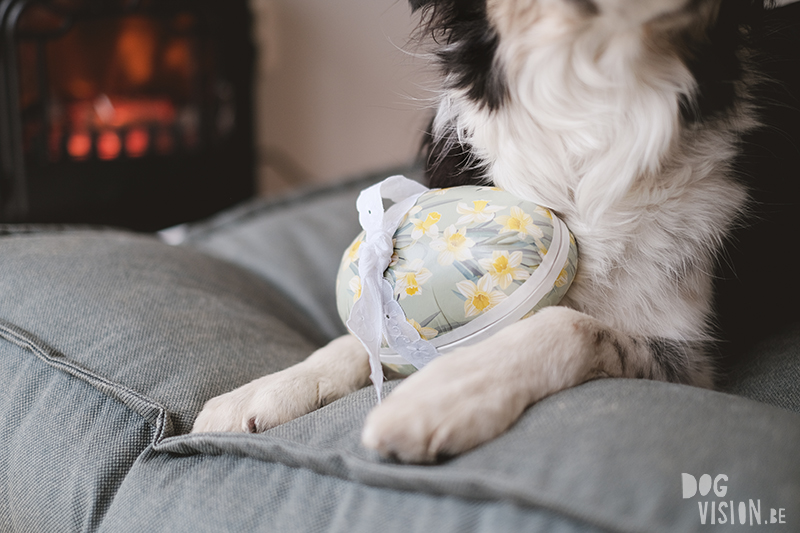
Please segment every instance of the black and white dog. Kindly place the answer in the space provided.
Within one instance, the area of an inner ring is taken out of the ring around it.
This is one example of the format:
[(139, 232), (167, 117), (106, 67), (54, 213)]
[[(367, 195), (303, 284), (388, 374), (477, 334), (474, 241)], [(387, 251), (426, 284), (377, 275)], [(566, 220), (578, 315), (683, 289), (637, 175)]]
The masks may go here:
[[(553, 208), (571, 229), (580, 245), (580, 270), (562, 305), (546, 309), (507, 328), (493, 338), (442, 356), (404, 381), (369, 415), (363, 433), (363, 445), (404, 461), (429, 462), (441, 455), (457, 454), (495, 437), (512, 425), (526, 407), (553, 393), (601, 377), (643, 378), (712, 387), (716, 376), (708, 343), (713, 340), (713, 276), (725, 241), (748, 209), (748, 191), (732, 168), (743, 136), (758, 125), (758, 106), (752, 92), (761, 80), (750, 40), (756, 35), (764, 6), (751, 0), (412, 0), (412, 7), (422, 13), (422, 31), (431, 36), (444, 78), (429, 145), (430, 179), (432, 187), (481, 182), (492, 183), (516, 195)], [(306, 361), (209, 401), (197, 419), (194, 431), (261, 431), (304, 414), (368, 384), (369, 368), (366, 353), (357, 339), (345, 335), (312, 354)]]

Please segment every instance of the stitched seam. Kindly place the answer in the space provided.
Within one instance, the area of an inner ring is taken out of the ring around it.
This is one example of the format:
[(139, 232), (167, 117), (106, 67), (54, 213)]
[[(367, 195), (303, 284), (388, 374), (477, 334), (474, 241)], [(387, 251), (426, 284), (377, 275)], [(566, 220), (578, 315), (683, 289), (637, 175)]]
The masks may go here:
[(50, 366), (76, 378), (88, 384), (103, 394), (118, 401), (141, 416), (149, 423), (155, 427), (155, 443), (165, 438), (166, 430), (170, 425), (167, 411), (164, 407), (135, 391), (92, 372), (67, 359), (64, 355), (48, 345), (29, 332), (5, 321), (0, 319), (0, 336), (15, 345), (31, 352), (38, 358)]
[(103, 231), (110, 232), (118, 231), (120, 229), (108, 226), (83, 224), (55, 224), (25, 223), (18, 223), (14, 224), (0, 224), (0, 237), (13, 237), (33, 235), (46, 235), (66, 233), (74, 233)]
[[(463, 475), (439, 470), (433, 475), (428, 475), (416, 480), (412, 477), (396, 473), (398, 469), (428, 469), (432, 467), (396, 466), (372, 462), (349, 452), (312, 446), (275, 437), (269, 437), (288, 457), (282, 457), (271, 451), (254, 456), (239, 449), (224, 450), (224, 443), (252, 439), (253, 435), (225, 434), (211, 438), (201, 435), (184, 435), (171, 438), (153, 447), (153, 452), (174, 455), (186, 455), (233, 456), (310, 472), (315, 474), (369, 487), (412, 493), (452, 497), (471, 501), (512, 502), (520, 506), (537, 507), (570, 520), (578, 521), (614, 533), (637, 533), (643, 531), (641, 522), (633, 518), (598, 518), (598, 509), (581, 510), (564, 504), (559, 500), (528, 493), (518, 487), (498, 481), (489, 481), (478, 472)], [(458, 487), (466, 487), (470, 490), (478, 489), (481, 494), (477, 496), (466, 495)], [(650, 524), (647, 530), (656, 533), (663, 530)], [(200, 449), (204, 443), (210, 444), (216, 450)], [(320, 451), (328, 452), (328, 456), (323, 459), (317, 458)], [(337, 463), (345, 473), (336, 472)], [(402, 486), (392, 485), (399, 482)]]

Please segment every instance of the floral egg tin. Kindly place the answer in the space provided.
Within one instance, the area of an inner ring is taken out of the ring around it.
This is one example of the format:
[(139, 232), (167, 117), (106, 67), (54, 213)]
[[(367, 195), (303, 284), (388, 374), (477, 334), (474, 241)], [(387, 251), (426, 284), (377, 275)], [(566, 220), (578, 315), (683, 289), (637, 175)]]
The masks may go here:
[[(394, 253), (384, 276), (392, 285), (394, 298), (398, 301), (410, 324), (441, 353), (484, 339), (512, 322), (522, 319), (547, 306), (556, 305), (566, 293), (576, 273), (578, 253), (575, 239), (564, 224), (550, 210), (494, 187), (463, 186), (431, 190), (422, 194), (406, 215), (393, 237)], [(345, 324), (355, 301), (362, 295), (358, 267), (360, 247), (366, 237), (363, 231), (344, 252), (337, 278), (336, 291), (338, 312)], [(381, 363), (404, 376), (417, 369), (385, 345), (381, 350)]]

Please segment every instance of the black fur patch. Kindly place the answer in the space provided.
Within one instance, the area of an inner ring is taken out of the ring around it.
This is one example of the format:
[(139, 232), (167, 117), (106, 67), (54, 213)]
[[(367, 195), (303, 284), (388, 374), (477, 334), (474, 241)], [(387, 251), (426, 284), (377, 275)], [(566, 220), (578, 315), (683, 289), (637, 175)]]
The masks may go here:
[(687, 383), (689, 374), (688, 363), (685, 346), (678, 342), (661, 338), (652, 338), (647, 341), (648, 347), (655, 363), (662, 371), (664, 376), (669, 382), (680, 383)]
[[(499, 36), (489, 23), (486, 10), (486, 0), (410, 0), (413, 10), (425, 9), (422, 18), (422, 29), (432, 37), (437, 46), (436, 53), (449, 88), (464, 90), (472, 101), (491, 110), (500, 108), (509, 95), (503, 71), (495, 60), (499, 40)], [(450, 187), (462, 185), (492, 184), (485, 178), (485, 166), (475, 158), (471, 146), (459, 142), (455, 132), (444, 138), (434, 141), (430, 131), (422, 147), (427, 157), (427, 180), (430, 187)]]
[(593, 342), (595, 351), (601, 350), (602, 346), (607, 343), (617, 356), (620, 364), (622, 376), (626, 376), (627, 372), (628, 352), (615, 335), (605, 329), (598, 329), (594, 335)]
[(480, 105), (484, 105), (493, 110), (499, 108), (507, 97), (508, 91), (502, 70), (495, 60), (499, 40), (499, 36), (489, 22), (486, 10), (486, 0), (410, 0), (413, 10), (423, 8), (423, 27), (433, 38), (438, 45), (437, 55), (450, 87), (465, 90), (469, 98)]
[(444, 188), (465, 185), (492, 185), (491, 181), (485, 178), (485, 166), (475, 159), (470, 146), (461, 143), (455, 138), (445, 138), (435, 142), (430, 127), (423, 144), (422, 151), (427, 155), (426, 178), (428, 186), (432, 188)]
[(617, 338), (612, 338), (611, 341), (612, 346), (619, 359), (622, 375), (627, 375), (627, 365), (628, 355), (627, 351)]
[[(742, 81), (745, 70), (741, 61), (740, 54), (752, 36), (752, 29), (759, 26), (758, 20), (763, 12), (763, 2), (751, 0), (723, 0), (715, 23), (709, 27), (702, 39), (693, 43), (691, 38), (682, 35), (681, 40), (688, 44), (683, 58), (697, 83), (697, 89), (694, 95), (684, 95), (679, 103), (682, 118), (686, 124), (698, 123), (727, 113), (737, 100), (736, 84)], [(705, 0), (694, 0), (689, 7), (700, 2)]]

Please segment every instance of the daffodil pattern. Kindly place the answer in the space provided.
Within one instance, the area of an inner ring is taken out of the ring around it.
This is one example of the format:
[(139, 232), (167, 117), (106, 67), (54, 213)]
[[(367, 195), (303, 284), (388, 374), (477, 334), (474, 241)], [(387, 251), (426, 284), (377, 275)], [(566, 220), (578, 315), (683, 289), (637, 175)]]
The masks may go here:
[(363, 241), (361, 240), (356, 240), (351, 244), (345, 252), (342, 259), (344, 269), (352, 263), (358, 260), (360, 247)]
[(396, 268), (395, 285), (395, 294), (401, 301), (409, 296), (420, 294), (422, 290), (421, 285), (425, 284), (432, 276), (430, 270), (424, 267), (422, 259), (416, 259), (408, 265), (403, 265)]
[(496, 212), (501, 210), (505, 207), (496, 205), (490, 205), (488, 201), (484, 200), (472, 200), (473, 207), (471, 208), (465, 203), (458, 203), (457, 208), (457, 212), (462, 215), (455, 224), (460, 226), (467, 224), (489, 222), (494, 218)]
[[(503, 302), (535, 272), (550, 248), (554, 232), (553, 215), (548, 209), (520, 199), (498, 188), (467, 186), (429, 191), (421, 195), (394, 235), (394, 252), (391, 263), (384, 274), (394, 288), (393, 295), (405, 312), (407, 319), (426, 340), (435, 339), (497, 308), (502, 308)], [(355, 300), (360, 296), (361, 286), (358, 276), (359, 247), (364, 238), (363, 232), (345, 252), (337, 281), (337, 300), (340, 314), (345, 322)], [(577, 245), (570, 234), (570, 248), (566, 264), (556, 266), (561, 272), (549, 293), (535, 305), (530, 314), (543, 307), (557, 304), (569, 288), (577, 269)], [(406, 374), (414, 369), (409, 365), (399, 370)]]
[(420, 325), (416, 320), (412, 319), (408, 319), (408, 321), (417, 331), (420, 335), (420, 337), (426, 340), (430, 340), (436, 337), (439, 333), (436, 329)]
[(352, 293), (352, 301), (353, 303), (361, 297), (362, 287), (361, 281), (359, 276), (355, 276), (350, 279), (348, 286), (349, 291)]
[(413, 224), (413, 228), (411, 234), (412, 239), (418, 240), (424, 236), (434, 238), (438, 238), (439, 229), (436, 223), (440, 220), (441, 214), (435, 211), (428, 213), (425, 219), (410, 218), (409, 221)]
[(487, 273), (479, 280), (477, 284), (470, 280), (465, 280), (455, 284), (458, 290), (465, 299), (464, 306), (464, 312), (466, 317), (472, 317), (489, 310), (495, 307), (507, 297), (505, 293), (499, 290), (494, 290), (495, 284), (492, 275)]
[(430, 247), (438, 252), (437, 262), (443, 266), (448, 266), (457, 260), (461, 262), (474, 258), (470, 250), (475, 244), (474, 240), (466, 236), (467, 227), (458, 228), (454, 225), (450, 225), (445, 229), (443, 237), (434, 239), (430, 242)]
[(514, 280), (525, 280), (530, 276), (530, 272), (521, 266), (523, 255), (521, 251), (515, 251), (509, 254), (507, 250), (501, 251), (493, 251), (491, 258), (480, 259), (479, 263), (491, 276), (494, 283), (502, 289), (507, 289)]
[[(502, 225), (501, 233), (516, 232), (519, 240), (523, 240), (530, 236), (542, 239), (543, 235), (542, 228), (534, 224), (532, 216), (527, 213), (520, 208), (515, 206), (510, 209), (510, 215), (506, 215), (497, 217), (497, 222)], [(544, 211), (542, 208), (537, 206), (540, 210)]]

